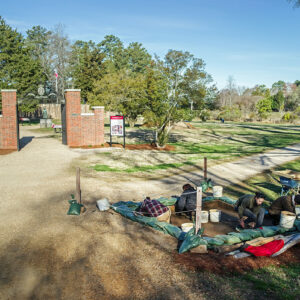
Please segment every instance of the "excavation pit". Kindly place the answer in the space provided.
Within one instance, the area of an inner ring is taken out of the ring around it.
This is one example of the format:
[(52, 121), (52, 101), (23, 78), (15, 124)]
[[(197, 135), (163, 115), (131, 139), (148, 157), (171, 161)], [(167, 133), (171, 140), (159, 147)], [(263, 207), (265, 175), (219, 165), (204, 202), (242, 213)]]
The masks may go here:
[[(201, 225), (204, 230), (204, 236), (214, 237), (215, 235), (226, 234), (235, 230), (235, 228), (238, 223), (238, 214), (234, 211), (234, 207), (231, 205), (219, 200), (212, 200), (214, 201), (203, 202), (202, 210), (208, 211), (212, 209), (217, 209), (221, 211), (221, 217), (220, 222), (214, 222), (202, 223)], [(180, 228), (182, 224), (192, 222), (190, 218), (184, 214), (180, 215), (174, 213), (174, 208), (172, 205), (171, 209), (172, 213), (171, 218), (171, 224)]]

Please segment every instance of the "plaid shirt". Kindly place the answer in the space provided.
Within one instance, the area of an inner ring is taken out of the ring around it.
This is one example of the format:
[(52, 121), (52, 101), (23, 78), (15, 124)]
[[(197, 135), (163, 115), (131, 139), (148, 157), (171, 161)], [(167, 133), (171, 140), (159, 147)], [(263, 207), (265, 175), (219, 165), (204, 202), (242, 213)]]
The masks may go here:
[(157, 200), (145, 199), (139, 208), (139, 212), (143, 213), (143, 215), (151, 217), (157, 217), (168, 211), (168, 207), (162, 204), (158, 201)]

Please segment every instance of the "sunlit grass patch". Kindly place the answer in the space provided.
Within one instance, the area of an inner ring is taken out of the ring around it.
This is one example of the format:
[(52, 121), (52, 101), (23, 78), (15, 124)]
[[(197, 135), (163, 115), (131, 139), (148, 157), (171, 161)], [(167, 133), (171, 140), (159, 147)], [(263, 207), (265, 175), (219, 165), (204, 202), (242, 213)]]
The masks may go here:
[(96, 165), (92, 167), (95, 171), (100, 172), (124, 172), (128, 173), (143, 172), (149, 172), (157, 170), (165, 170), (173, 168), (177, 168), (181, 167), (185, 165), (195, 165), (195, 163), (191, 161), (184, 161), (186, 162), (178, 163), (165, 163), (156, 165), (152, 165), (136, 166), (124, 169), (118, 168), (111, 168), (110, 166), (97, 164)]
[(270, 266), (254, 271), (242, 276), (243, 279), (253, 283), (255, 289), (261, 290), (269, 294), (273, 294), (275, 299), (300, 299), (296, 297), (300, 295), (300, 265), (292, 265), (290, 266), (280, 266), (282, 267), (274, 266)]

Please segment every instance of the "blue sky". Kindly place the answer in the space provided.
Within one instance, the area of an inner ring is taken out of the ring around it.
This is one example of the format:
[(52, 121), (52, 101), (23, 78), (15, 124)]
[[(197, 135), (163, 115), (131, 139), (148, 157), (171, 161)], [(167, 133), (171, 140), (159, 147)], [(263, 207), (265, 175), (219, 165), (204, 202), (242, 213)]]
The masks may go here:
[(41, 1), (21, 0), (3, 1), (0, 6), (0, 14), (6, 21), (10, 25), (23, 33), (32, 26), (39, 25), (51, 29), (60, 22), (66, 26), (66, 32), (72, 41), (79, 39), (100, 42), (105, 35), (112, 34), (117, 36), (127, 45), (131, 42), (140, 42), (151, 54), (155, 53), (162, 57), (170, 49), (189, 51), (197, 57), (203, 59), (206, 64), (206, 69), (211, 75), (219, 88), (225, 87), (229, 76), (233, 76), (237, 84), (242, 86), (251, 87), (257, 84), (265, 84), (270, 87), (275, 81), (282, 80), (290, 83), (300, 79), (300, 8), (296, 9), (286, 0), (151, 0), (105, 0), (65, 1), (61, 0)]

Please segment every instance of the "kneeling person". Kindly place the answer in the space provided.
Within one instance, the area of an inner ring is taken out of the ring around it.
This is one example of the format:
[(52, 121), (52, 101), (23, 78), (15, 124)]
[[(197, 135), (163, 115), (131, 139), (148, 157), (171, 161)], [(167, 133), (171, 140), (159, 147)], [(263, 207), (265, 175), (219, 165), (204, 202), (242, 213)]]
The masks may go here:
[(146, 198), (136, 210), (138, 212), (147, 217), (153, 217), (157, 218), (157, 221), (170, 223), (170, 219), (171, 213), (169, 208), (161, 203), (155, 199), (151, 200), (150, 197), (146, 197)]
[(296, 205), (300, 205), (300, 194), (296, 195), (294, 195), (282, 196), (278, 198), (273, 202), (269, 208), (269, 214), (272, 219), (273, 223), (277, 225), (279, 223), (281, 211), (287, 211), (293, 213), (295, 213), (295, 207)]
[(265, 196), (261, 193), (255, 193), (255, 195), (245, 195), (239, 198), (236, 204), (235, 208), (238, 212), (240, 220), (239, 221), (241, 227), (245, 229), (245, 221), (251, 228), (260, 227), (263, 223), (265, 211), (263, 207), (262, 209), (262, 204), (265, 200)]
[(175, 205), (175, 211), (178, 212), (187, 212), (187, 215), (191, 217), (191, 211), (193, 211), (196, 209), (196, 205), (197, 193), (195, 189), (189, 184), (184, 184), (182, 188), (183, 188), (183, 192), (180, 197), (177, 201)]

